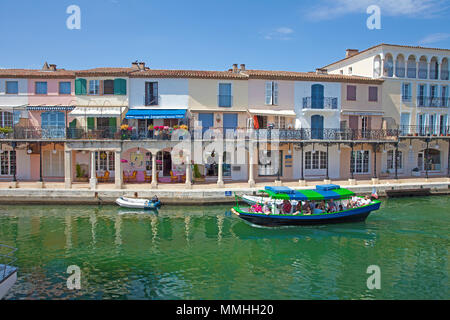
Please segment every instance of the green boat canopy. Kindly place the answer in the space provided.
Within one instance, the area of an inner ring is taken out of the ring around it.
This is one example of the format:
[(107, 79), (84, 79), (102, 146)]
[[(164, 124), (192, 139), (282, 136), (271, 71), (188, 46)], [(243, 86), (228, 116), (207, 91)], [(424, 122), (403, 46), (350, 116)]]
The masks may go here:
[(275, 192), (272, 187), (268, 187), (264, 190), (259, 191), (268, 194), (271, 198), (275, 199), (288, 200), (311, 201), (330, 200), (346, 199), (351, 197), (355, 195), (354, 192), (347, 189), (340, 188), (339, 186), (324, 188), (321, 186), (317, 186), (316, 190), (295, 190), (291, 189), (288, 193), (281, 192), (278, 190)]

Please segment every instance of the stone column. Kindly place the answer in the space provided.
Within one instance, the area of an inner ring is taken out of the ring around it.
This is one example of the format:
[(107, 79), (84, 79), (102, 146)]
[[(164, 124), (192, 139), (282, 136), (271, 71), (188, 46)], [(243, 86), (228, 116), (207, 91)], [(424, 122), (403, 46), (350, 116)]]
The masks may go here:
[(70, 189), (72, 186), (72, 151), (70, 150), (65, 150), (64, 157), (64, 165), (65, 183), (65, 187), (66, 189)]
[(356, 184), (356, 180), (354, 178), (354, 168), (356, 168), (356, 156), (354, 159), (354, 167), (352, 171), (351, 163), (351, 159), (354, 152), (354, 145), (355, 144), (351, 143), (351, 153), (349, 158), (350, 162), (350, 170), (351, 178), (349, 179), (349, 183), (350, 185), (354, 185)]
[(396, 76), (397, 70), (396, 70), (397, 68), (397, 59), (394, 59), (393, 57), (393, 78), (397, 78), (397, 74)]
[(91, 155), (91, 165), (90, 182), (90, 188), (93, 190), (95, 190), (97, 186), (97, 182), (95, 164), (95, 151), (90, 151)]
[(381, 59), (381, 77), (384, 77), (385, 75), (385, 59), (383, 59), (385, 58)]
[(191, 164), (191, 160), (189, 155), (187, 155), (186, 158), (186, 173), (185, 171), (186, 177), (185, 185), (188, 189), (192, 188), (192, 179)]
[(224, 187), (223, 174), (223, 153), (220, 152), (219, 155), (218, 172), (218, 179), (217, 183), (218, 187)]
[(416, 77), (414, 78), (418, 79), (419, 77), (419, 61), (416, 61)]
[(115, 188), (118, 189), (122, 189), (123, 182), (123, 178), (121, 160), (121, 152), (119, 151), (115, 151)]
[(156, 171), (157, 170), (156, 165), (156, 158), (157, 152), (152, 152), (152, 177), (151, 188), (155, 188), (156, 189), (158, 185)]
[(430, 75), (432, 74), (430, 74), (431, 68), (431, 62), (427, 62), (427, 75), (426, 79), (431, 79)]
[(254, 150), (253, 143), (251, 142), (249, 142), (249, 178), (248, 183), (251, 188), (255, 187), (254, 172), (254, 165), (253, 167), (254, 161)]

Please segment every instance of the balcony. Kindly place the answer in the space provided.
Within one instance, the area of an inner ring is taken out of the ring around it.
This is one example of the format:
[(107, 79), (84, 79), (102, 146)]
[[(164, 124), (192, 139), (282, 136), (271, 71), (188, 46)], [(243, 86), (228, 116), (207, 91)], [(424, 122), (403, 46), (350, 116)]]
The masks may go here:
[(273, 139), (283, 141), (294, 141), (320, 140), (343, 141), (368, 140), (392, 140), (398, 138), (398, 130), (388, 130), (380, 129), (374, 130), (352, 129), (332, 129), (326, 128), (322, 129), (306, 128), (304, 129), (281, 129), (277, 131), (265, 130), (255, 130), (255, 138), (264, 139)]
[(410, 78), (416, 78), (416, 70), (417, 72), (416, 68), (414, 68), (408, 67), (407, 70), (407, 77)]
[(415, 125), (411, 126), (407, 125), (408, 126), (400, 126), (400, 136), (450, 136), (450, 126), (441, 126), (443, 127), (435, 126)]
[(430, 107), (443, 108), (447, 108), (449, 105), (450, 98), (434, 97), (418, 96), (417, 99), (417, 106), (420, 107)]
[(400, 67), (396, 67), (396, 71), (395, 73), (396, 77), (401, 77), (401, 78), (405, 77), (405, 68)]
[(314, 97), (304, 97), (303, 100), (303, 109), (318, 109), (337, 110), (338, 108), (338, 98), (336, 97), (312, 98)]

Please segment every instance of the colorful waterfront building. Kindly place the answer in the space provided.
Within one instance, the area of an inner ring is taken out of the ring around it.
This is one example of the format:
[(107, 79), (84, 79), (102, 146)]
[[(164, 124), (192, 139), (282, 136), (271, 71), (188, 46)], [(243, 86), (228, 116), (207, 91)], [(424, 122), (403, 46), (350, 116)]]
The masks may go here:
[(386, 177), (393, 176), (436, 176), (448, 174), (449, 161), (447, 157), (448, 152), (449, 120), (450, 111), (449, 86), (449, 64), (450, 50), (399, 45), (381, 44), (362, 51), (351, 49), (347, 50), (345, 58), (324, 67), (329, 73), (369, 77), (384, 80), (382, 100), (383, 110), (383, 127), (387, 129), (399, 129), (399, 144), (387, 145), (383, 147), (381, 175)]

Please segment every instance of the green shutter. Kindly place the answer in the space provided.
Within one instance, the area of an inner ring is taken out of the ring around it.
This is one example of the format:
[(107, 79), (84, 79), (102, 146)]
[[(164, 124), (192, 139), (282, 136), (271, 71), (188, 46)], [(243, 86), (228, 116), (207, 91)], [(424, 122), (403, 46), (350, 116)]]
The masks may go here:
[(87, 120), (87, 125), (89, 130), (91, 130), (95, 129), (95, 118), (91, 117), (88, 117)]
[(75, 80), (75, 94), (78, 95), (85, 95), (87, 94), (86, 85), (87, 82), (86, 79), (85, 79), (80, 78)]
[(76, 128), (77, 121), (75, 118), (73, 121), (69, 123), (69, 128)]
[(116, 118), (109, 118), (109, 127), (110, 129), (115, 131), (117, 126)]
[(126, 79), (115, 79), (114, 82), (114, 94), (117, 95), (126, 95), (127, 90), (126, 89)]

